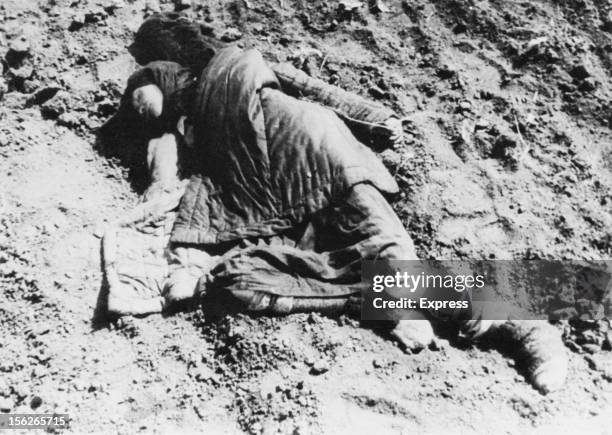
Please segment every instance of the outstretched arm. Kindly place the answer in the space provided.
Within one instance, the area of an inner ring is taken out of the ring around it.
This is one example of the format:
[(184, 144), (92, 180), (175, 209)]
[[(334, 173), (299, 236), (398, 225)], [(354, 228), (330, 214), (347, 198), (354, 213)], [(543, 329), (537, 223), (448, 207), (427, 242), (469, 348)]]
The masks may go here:
[(149, 201), (158, 197), (164, 193), (175, 191), (180, 184), (179, 178), (178, 145), (176, 134), (167, 133), (162, 136), (149, 141), (147, 151), (147, 165), (149, 172), (150, 180), (150, 184), (143, 196), (143, 201)]
[(355, 134), (379, 146), (388, 146), (392, 145), (400, 140), (403, 132), (400, 119), (393, 111), (380, 104), (371, 101), (358, 95), (351, 93), (313, 77), (287, 63), (270, 65), (285, 92), (296, 95), (303, 96), (328, 107), (344, 120)]

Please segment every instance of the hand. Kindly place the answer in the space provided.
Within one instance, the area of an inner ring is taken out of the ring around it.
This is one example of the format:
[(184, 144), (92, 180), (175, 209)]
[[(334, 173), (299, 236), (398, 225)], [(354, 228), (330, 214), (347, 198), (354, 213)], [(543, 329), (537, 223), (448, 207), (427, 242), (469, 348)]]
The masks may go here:
[(174, 271), (168, 276), (164, 284), (163, 295), (167, 302), (173, 303), (192, 298), (196, 295), (198, 282), (202, 274), (200, 270), (196, 268), (182, 268)]
[(400, 119), (392, 117), (388, 119), (384, 122), (384, 126), (388, 129), (390, 133), (389, 140), (393, 145), (398, 144), (403, 140), (403, 127), (402, 122)]
[(141, 203), (157, 200), (166, 195), (175, 193), (176, 192), (185, 189), (189, 182), (189, 179), (183, 180), (179, 180), (177, 177), (175, 180), (163, 182), (159, 180), (153, 182), (145, 191), (142, 196), (140, 200)]
[(141, 202), (147, 202), (152, 201), (161, 197), (165, 193), (169, 192), (169, 189), (165, 189), (161, 183), (153, 183), (146, 189), (141, 198)]

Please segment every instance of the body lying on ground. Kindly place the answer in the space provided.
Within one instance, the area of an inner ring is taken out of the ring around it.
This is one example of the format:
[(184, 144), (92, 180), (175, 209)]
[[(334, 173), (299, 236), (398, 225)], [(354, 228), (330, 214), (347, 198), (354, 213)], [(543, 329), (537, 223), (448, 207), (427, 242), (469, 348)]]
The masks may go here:
[[(275, 76), (281, 90), (289, 95), (318, 103), (335, 112), (347, 125), (353, 134), (362, 142), (368, 145), (383, 148), (399, 142), (403, 133), (401, 120), (393, 111), (384, 106), (310, 76), (289, 63), (267, 63)], [(206, 27), (186, 19), (175, 13), (154, 14), (146, 20), (136, 33), (134, 43), (129, 47), (129, 51), (140, 65), (153, 64), (169, 61), (180, 66), (181, 72), (175, 76), (177, 80), (184, 80), (190, 75), (194, 78), (199, 78), (203, 70), (218, 51), (231, 46), (211, 37)], [(122, 128), (123, 109), (130, 106), (122, 103), (118, 116), (106, 125), (106, 131)], [(142, 70), (140, 74), (133, 77), (132, 85), (146, 81), (151, 73)], [(159, 124), (152, 126), (155, 131), (159, 132)], [(165, 81), (163, 77), (153, 77), (157, 80)], [(173, 80), (172, 75), (167, 78)]]
[[(336, 113), (319, 105), (298, 100), (284, 93), (276, 75), (257, 51), (221, 48), (210, 59), (199, 78), (176, 79), (189, 76), (179, 65), (163, 62), (149, 65), (148, 79), (129, 89), (126, 95), (143, 116), (154, 118), (166, 129), (175, 123), (182, 134), (192, 128), (193, 142), (191, 163), (195, 170), (182, 198), (170, 237), (171, 249), (188, 253), (194, 249), (209, 254), (198, 267), (181, 258), (163, 283), (167, 301), (198, 294), (206, 300), (229, 300), (248, 311), (284, 314), (300, 311), (346, 311), (360, 299), (360, 263), (364, 259), (417, 260), (413, 242), (387, 201), (398, 189), (393, 178), (374, 154), (358, 141)], [(496, 322), (466, 322), (466, 332), (477, 336), (493, 329), (513, 330), (517, 343), (530, 349), (531, 380), (540, 390), (547, 391), (560, 387), (566, 375), (566, 354), (556, 330), (546, 323)], [(395, 323), (390, 333), (409, 349), (422, 349), (435, 338), (430, 322), (420, 320), (403, 320)], [(178, 180), (175, 160), (160, 157), (154, 152), (151, 161), (170, 168), (161, 171)], [(154, 147), (177, 149), (177, 133), (165, 133)], [(117, 299), (112, 304), (116, 312), (125, 313)], [(139, 96), (137, 90), (150, 85), (157, 86)], [(164, 303), (152, 306), (152, 311), (160, 311)]]

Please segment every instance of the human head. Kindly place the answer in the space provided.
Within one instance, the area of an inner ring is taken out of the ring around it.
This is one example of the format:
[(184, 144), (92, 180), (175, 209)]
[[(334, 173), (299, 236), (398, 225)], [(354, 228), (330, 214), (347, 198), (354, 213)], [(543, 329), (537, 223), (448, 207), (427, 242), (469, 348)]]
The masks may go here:
[(157, 85), (149, 84), (137, 88), (133, 91), (131, 100), (133, 108), (142, 117), (147, 120), (160, 118), (163, 110), (164, 100), (163, 93)]
[(173, 61), (189, 68), (196, 76), (200, 75), (203, 69), (220, 48), (225, 48), (226, 44), (214, 38), (212, 28), (193, 21), (177, 13), (160, 13), (147, 18), (135, 34), (134, 41), (127, 49), (139, 64), (143, 65), (155, 61)]
[(122, 97), (117, 116), (141, 130), (145, 124), (145, 130), (154, 137), (160, 133), (174, 130), (178, 119), (183, 114), (187, 115), (190, 108), (190, 101), (194, 94), (195, 78), (189, 70), (174, 62), (156, 61), (148, 64), (144, 67), (134, 72), (127, 81), (127, 86)]

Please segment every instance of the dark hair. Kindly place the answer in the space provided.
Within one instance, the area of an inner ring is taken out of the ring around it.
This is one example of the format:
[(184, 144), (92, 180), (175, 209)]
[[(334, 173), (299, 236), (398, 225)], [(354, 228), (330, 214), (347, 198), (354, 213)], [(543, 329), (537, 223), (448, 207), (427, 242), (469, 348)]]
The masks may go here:
[[(119, 126), (125, 129), (135, 129), (144, 133), (148, 138), (157, 136), (165, 132), (173, 131), (180, 116), (189, 114), (194, 90), (196, 83), (195, 78), (189, 69), (173, 62), (158, 61), (150, 63), (133, 73), (129, 78), (117, 112), (107, 124), (106, 131), (112, 126)], [(143, 120), (136, 112), (132, 105), (132, 95), (135, 89), (151, 84), (155, 85), (161, 90), (163, 97), (162, 117), (152, 121)]]
[(136, 33), (134, 42), (128, 49), (140, 65), (159, 60), (175, 62), (189, 68), (197, 77), (199, 75), (219, 49), (228, 45), (215, 39), (212, 35), (212, 30), (204, 25), (196, 23), (176, 13), (163, 13), (153, 15), (144, 21)]
[(163, 116), (168, 128), (171, 130), (175, 128), (178, 121), (181, 116), (185, 116), (190, 117), (192, 113), (197, 85), (197, 80), (192, 80), (188, 82), (183, 82), (181, 87), (179, 87), (170, 95), (166, 104), (164, 104), (164, 110), (165, 112)]

